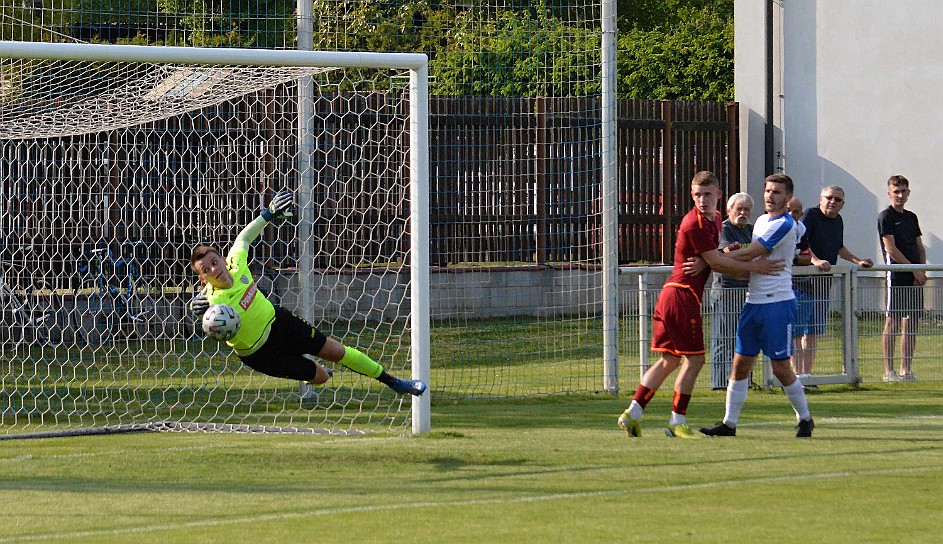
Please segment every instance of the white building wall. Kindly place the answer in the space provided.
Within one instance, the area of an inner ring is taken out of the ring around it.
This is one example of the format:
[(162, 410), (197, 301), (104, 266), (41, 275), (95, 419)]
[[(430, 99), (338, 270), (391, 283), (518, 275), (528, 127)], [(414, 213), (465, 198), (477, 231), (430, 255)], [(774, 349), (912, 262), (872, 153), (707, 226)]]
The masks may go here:
[[(918, 214), (930, 263), (943, 263), (943, 214), (939, 211), (943, 188), (939, 181), (943, 151), (943, 17), (943, 0), (826, 0), (780, 0), (774, 1), (775, 149), (780, 158), (777, 164), (796, 181), (796, 193), (807, 206), (817, 206), (820, 188), (834, 183), (845, 188), (847, 199), (842, 215), (846, 226), (845, 244), (856, 254), (881, 260), (875, 218), (888, 204), (886, 181), (891, 174), (902, 174), (910, 180), (912, 193), (907, 207)], [(761, 196), (764, 173), (764, 129), (766, 102), (765, 0), (735, 0), (735, 95), (741, 106), (741, 143), (743, 182), (754, 197)]]
[(751, 0), (735, 0), (735, 72), (734, 76), (735, 98), (740, 107), (740, 140), (741, 144), (740, 157), (741, 187), (756, 198), (762, 194), (762, 180), (765, 176), (765, 157), (764, 148), (765, 136), (766, 102), (765, 7), (763, 1)]

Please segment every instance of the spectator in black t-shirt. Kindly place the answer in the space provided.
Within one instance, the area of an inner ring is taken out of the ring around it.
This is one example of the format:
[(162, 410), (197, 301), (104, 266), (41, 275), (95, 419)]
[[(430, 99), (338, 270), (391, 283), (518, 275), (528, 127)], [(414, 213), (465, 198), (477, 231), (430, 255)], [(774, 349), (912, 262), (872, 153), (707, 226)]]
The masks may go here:
[[(882, 339), (884, 362), (884, 382), (917, 381), (911, 367), (919, 320), (924, 309), (923, 286), (928, 280), (925, 271), (909, 272), (889, 272), (887, 278), (889, 284), (886, 319)], [(922, 234), (916, 214), (904, 208), (910, 194), (909, 181), (902, 175), (893, 175), (887, 181), (890, 206), (881, 212), (878, 218), (878, 229), (883, 255), (887, 264), (926, 264), (926, 251), (921, 238)], [(894, 369), (894, 356), (896, 337), (900, 330), (901, 361), (899, 375)]]
[[(821, 189), (819, 207), (808, 208), (802, 219), (806, 229), (806, 239), (811, 255), (811, 264), (823, 272), (828, 272), (840, 257), (856, 265), (867, 268), (873, 266), (873, 260), (859, 258), (844, 245), (843, 236), (843, 220), (839, 213), (843, 207), (845, 199), (844, 189), (836, 185), (831, 185)], [(811, 375), (817, 344), (817, 336), (825, 333), (830, 300), (831, 276), (814, 276), (796, 279), (796, 292), (799, 303), (799, 312), (795, 334), (795, 345), (793, 365), (797, 374), (803, 377)]]

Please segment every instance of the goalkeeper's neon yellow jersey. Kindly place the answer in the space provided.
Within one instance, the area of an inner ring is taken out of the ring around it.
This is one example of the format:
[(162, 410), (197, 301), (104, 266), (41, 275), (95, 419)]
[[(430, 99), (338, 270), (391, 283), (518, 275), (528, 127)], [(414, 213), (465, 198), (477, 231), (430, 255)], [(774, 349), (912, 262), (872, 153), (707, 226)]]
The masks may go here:
[(240, 314), (241, 326), (236, 336), (226, 342), (240, 355), (249, 355), (263, 345), (267, 339), (275, 316), (274, 307), (264, 294), (258, 291), (257, 284), (253, 279), (247, 263), (248, 255), (248, 244), (236, 243), (226, 256), (226, 263), (234, 282), (232, 288), (222, 289), (208, 285), (203, 289), (210, 304), (229, 304)]

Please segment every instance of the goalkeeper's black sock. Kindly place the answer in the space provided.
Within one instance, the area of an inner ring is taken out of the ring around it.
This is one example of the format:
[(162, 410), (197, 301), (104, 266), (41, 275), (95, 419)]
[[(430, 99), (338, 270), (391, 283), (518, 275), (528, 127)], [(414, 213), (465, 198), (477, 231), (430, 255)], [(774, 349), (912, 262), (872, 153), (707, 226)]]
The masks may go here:
[(399, 380), (385, 371), (380, 364), (374, 361), (358, 350), (349, 346), (345, 346), (345, 356), (341, 359), (340, 363), (363, 375), (373, 377), (388, 387), (392, 387)]
[(388, 373), (384, 370), (376, 379), (389, 387), (392, 387), (392, 384), (398, 379)]

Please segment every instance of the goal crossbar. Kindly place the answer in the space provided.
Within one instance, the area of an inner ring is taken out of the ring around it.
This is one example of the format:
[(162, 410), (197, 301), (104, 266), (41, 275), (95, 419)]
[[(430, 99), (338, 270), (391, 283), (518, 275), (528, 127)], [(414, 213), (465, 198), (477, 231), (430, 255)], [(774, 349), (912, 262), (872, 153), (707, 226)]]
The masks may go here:
[(255, 49), (120, 45), (102, 44), (70, 44), (34, 42), (0, 41), (0, 57), (24, 59), (76, 60), (99, 62), (141, 62), (203, 64), (217, 65), (240, 64), (267, 66), (287, 66), (377, 68), (405, 69), (419, 71), (427, 68), (428, 58), (425, 54), (401, 53), (277, 50)]

